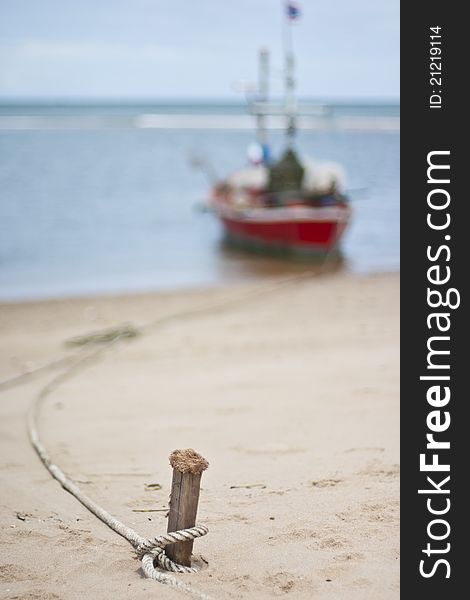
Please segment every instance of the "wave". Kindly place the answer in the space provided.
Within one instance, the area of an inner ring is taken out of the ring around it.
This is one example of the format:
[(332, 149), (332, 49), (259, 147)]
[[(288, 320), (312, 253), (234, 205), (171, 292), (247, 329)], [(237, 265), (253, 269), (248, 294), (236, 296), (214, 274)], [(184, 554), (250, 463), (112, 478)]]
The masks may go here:
[[(249, 131), (254, 130), (254, 119), (251, 115), (189, 114), (158, 114), (144, 113), (139, 115), (129, 116), (82, 115), (67, 116), (63, 115), (52, 116), (48, 115), (0, 115), (0, 130), (7, 131), (32, 130), (67, 130), (132, 128), (145, 129), (206, 130)], [(298, 130), (326, 131), (385, 132), (398, 132), (400, 128), (400, 118), (396, 116), (299, 116), (297, 122)], [(286, 125), (285, 118), (275, 114), (268, 119), (267, 127), (271, 130), (284, 130)]]

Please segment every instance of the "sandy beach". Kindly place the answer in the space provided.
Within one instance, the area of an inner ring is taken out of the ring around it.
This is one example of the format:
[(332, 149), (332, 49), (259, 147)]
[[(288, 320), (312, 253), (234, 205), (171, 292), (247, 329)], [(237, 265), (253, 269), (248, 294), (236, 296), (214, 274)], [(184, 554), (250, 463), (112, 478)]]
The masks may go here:
[[(194, 551), (205, 566), (198, 574), (178, 576), (213, 598), (351, 600), (390, 600), (399, 598), (399, 274), (369, 275), (333, 274), (314, 278), (274, 279), (266, 283), (166, 293), (5, 304), (0, 306), (1, 347), (0, 360), (1, 537), (0, 598), (34, 600), (180, 598), (182, 593), (144, 578), (130, 545), (100, 522), (52, 479), (30, 446), (24, 420), (32, 399), (67, 363), (50, 364), (84, 351), (64, 345), (65, 339), (129, 322), (140, 334), (111, 346), (98, 358), (63, 381), (47, 397), (40, 419), (40, 433), (54, 460), (92, 497), (125, 523), (149, 538), (165, 532), (171, 474), (168, 457), (175, 448), (194, 448), (209, 460), (210, 466), (203, 476), (198, 521), (209, 526), (209, 534), (194, 543)], [(30, 371), (32, 376), (11, 380)]]

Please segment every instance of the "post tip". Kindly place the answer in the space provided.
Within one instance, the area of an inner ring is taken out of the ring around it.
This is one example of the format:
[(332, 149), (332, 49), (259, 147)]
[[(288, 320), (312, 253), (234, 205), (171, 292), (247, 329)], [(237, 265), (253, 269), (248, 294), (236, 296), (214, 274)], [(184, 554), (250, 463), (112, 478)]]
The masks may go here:
[(209, 462), (193, 449), (187, 449), (183, 450), (177, 449), (170, 454), (169, 461), (171, 466), (176, 470), (182, 473), (188, 473), (198, 475), (208, 468)]

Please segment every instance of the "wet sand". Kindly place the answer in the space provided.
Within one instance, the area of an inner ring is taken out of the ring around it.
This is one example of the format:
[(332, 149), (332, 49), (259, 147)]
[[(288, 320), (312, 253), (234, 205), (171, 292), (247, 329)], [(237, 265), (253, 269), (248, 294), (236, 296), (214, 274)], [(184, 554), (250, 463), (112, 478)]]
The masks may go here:
[[(175, 448), (193, 447), (210, 461), (203, 478), (198, 521), (208, 525), (210, 533), (194, 543), (194, 551), (208, 563), (199, 574), (179, 577), (215, 598), (269, 599), (276, 596), (302, 600), (386, 600), (399, 598), (399, 276), (395, 274), (364, 276), (335, 274), (319, 277), (182, 292), (0, 305), (0, 380), (4, 381), (79, 351), (62, 343), (73, 336), (130, 322), (142, 332), (138, 336), (110, 347), (100, 358), (59, 385), (46, 400), (39, 430), (53, 457), (85, 492), (142, 535), (152, 537), (166, 531), (166, 511), (171, 480), (168, 456)], [(143, 578), (130, 545), (91, 515), (49, 476), (29, 445), (24, 419), (30, 401), (61, 368), (52, 366), (0, 389), (1, 533), (0, 597), (28, 599), (123, 598), (179, 598), (182, 593)]]

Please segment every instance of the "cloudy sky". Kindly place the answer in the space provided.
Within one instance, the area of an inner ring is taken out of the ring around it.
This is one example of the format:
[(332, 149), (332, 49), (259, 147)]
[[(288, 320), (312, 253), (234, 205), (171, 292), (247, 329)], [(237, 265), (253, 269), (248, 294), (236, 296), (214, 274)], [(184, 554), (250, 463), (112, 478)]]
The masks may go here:
[[(282, 0), (0, 0), (0, 97), (47, 98), (215, 98), (238, 99), (233, 83), (242, 80), (254, 80), (256, 76), (256, 57), (259, 46), (268, 46), (271, 51), (274, 75), (280, 75), (282, 63)], [(399, 95), (399, 0), (304, 0), (299, 3), (303, 14), (294, 28), (299, 96), (329, 99), (397, 99)]]

